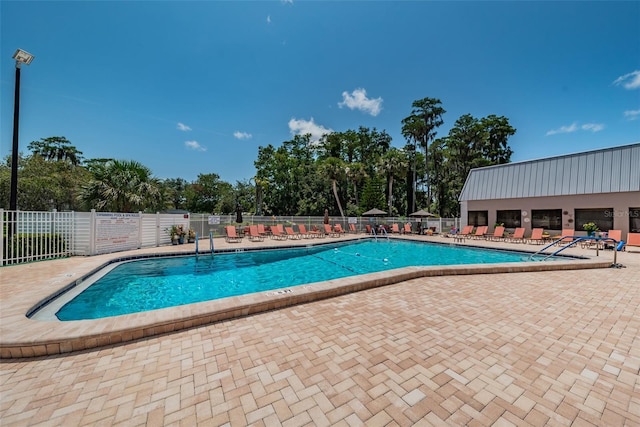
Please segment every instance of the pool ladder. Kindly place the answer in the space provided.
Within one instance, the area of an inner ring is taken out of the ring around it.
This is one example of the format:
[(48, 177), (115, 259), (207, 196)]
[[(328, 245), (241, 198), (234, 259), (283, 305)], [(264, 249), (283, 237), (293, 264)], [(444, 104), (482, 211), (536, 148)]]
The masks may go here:
[[(583, 241), (587, 241), (596, 240), (596, 252), (596, 256), (599, 256), (599, 247), (597, 244), (600, 241), (610, 241), (614, 242), (614, 258), (613, 265), (617, 266), (618, 241), (612, 238), (597, 238), (586, 236), (588, 237), (577, 236), (579, 237), (571, 236), (562, 236), (556, 240), (541, 249), (529, 257), (529, 261), (533, 260), (536, 255), (547, 255), (540, 261), (544, 261), (573, 246), (576, 246), (579, 242)], [(551, 247), (568, 238), (573, 240), (551, 254), (542, 253), (547, 249)]]

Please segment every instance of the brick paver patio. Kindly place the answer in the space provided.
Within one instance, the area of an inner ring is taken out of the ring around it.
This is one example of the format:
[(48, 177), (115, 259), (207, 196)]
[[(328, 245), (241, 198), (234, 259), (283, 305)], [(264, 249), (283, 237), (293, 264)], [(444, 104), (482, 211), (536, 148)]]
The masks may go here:
[[(388, 426), (433, 425), (496, 425), (629, 426), (640, 425), (640, 254), (625, 252), (617, 258), (627, 268), (424, 278), (112, 346), (57, 356), (2, 361), (0, 383), (0, 421), (3, 426), (36, 425), (183, 425)], [(6, 279), (9, 270), (0, 271)], [(67, 262), (83, 261), (74, 257)]]

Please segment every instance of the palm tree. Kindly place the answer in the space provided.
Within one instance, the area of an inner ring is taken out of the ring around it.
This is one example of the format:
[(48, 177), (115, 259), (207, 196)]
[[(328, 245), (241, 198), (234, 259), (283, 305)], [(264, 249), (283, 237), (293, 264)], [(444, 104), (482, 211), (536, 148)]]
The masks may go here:
[(93, 177), (87, 185), (83, 187), (80, 198), (91, 207), (101, 211), (124, 212), (132, 212), (150, 210), (163, 209), (165, 201), (161, 182), (156, 178), (152, 177), (150, 169), (138, 162), (132, 161), (109, 160), (95, 165), (92, 171)]
[(355, 205), (359, 206), (358, 186), (368, 177), (366, 170), (363, 164), (359, 162), (353, 162), (348, 165), (345, 169), (348, 178), (352, 181), (354, 194)]
[(404, 153), (396, 148), (392, 148), (381, 157), (379, 164), (380, 171), (387, 177), (388, 185), (388, 197), (387, 195), (388, 211), (391, 216), (393, 201), (393, 188), (394, 178), (406, 174), (408, 167), (408, 161)]
[[(402, 134), (408, 141), (412, 142), (415, 150), (418, 144), (424, 149), (425, 159), (427, 190), (427, 198), (429, 205), (431, 202), (431, 194), (429, 185), (428, 152), (429, 142), (435, 138), (436, 134), (436, 128), (440, 126), (444, 123), (441, 116), (447, 112), (441, 106), (441, 100), (427, 97), (413, 102), (412, 107), (411, 115), (402, 120)], [(415, 171), (412, 180), (413, 180), (413, 195), (411, 204), (415, 204)], [(412, 210), (416, 206), (411, 206)]]
[(333, 157), (329, 157), (322, 163), (321, 170), (331, 181), (333, 193), (341, 215), (343, 217), (345, 216), (340, 200), (337, 189), (337, 180), (343, 178), (345, 171), (344, 163), (340, 159)]

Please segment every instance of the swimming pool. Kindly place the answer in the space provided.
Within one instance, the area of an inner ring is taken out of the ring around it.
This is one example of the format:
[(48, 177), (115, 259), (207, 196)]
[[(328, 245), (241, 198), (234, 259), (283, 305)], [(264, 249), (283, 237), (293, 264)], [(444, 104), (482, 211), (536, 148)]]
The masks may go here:
[(380, 239), (358, 242), (305, 247), (301, 248), (217, 254), (213, 256), (161, 258), (147, 259), (121, 263), (89, 286), (56, 312), (56, 317), (62, 321), (102, 318), (212, 300), (227, 297), (267, 291), (305, 284), (411, 266), (506, 263), (527, 261), (530, 254), (397, 240)]

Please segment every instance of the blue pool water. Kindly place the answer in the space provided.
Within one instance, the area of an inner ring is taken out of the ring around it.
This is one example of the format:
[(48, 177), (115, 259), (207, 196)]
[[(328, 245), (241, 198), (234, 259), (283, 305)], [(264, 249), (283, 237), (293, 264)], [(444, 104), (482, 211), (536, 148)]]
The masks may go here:
[(345, 244), (328, 245), (293, 249), (217, 254), (213, 256), (161, 258), (138, 260), (121, 264), (94, 283), (59, 310), (55, 315), (61, 320), (93, 319), (145, 311), (251, 293), (410, 266), (498, 263), (527, 261), (529, 254), (457, 247), (416, 242), (383, 239)]

